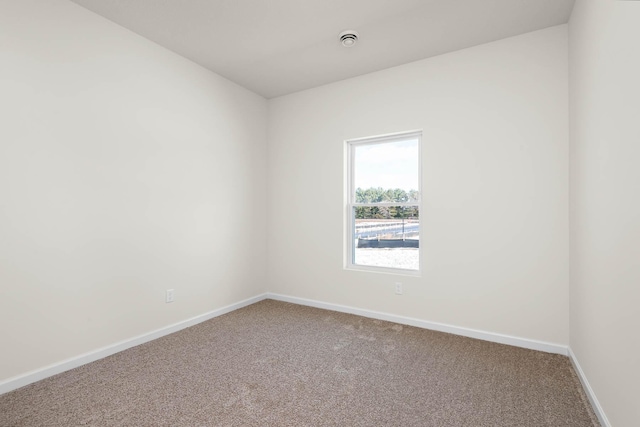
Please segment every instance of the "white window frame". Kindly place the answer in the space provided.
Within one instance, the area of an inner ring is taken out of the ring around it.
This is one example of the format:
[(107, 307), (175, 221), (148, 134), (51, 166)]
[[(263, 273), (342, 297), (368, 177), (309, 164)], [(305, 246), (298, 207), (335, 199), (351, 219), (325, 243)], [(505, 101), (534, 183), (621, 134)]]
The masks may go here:
[[(345, 269), (352, 270), (415, 276), (420, 276), (423, 269), (423, 246), (422, 242), (423, 232), (422, 185), (422, 129), (412, 131), (346, 140), (345, 145), (345, 242)], [(418, 252), (419, 262), (417, 270), (398, 268), (362, 265), (354, 263), (355, 251), (355, 242), (353, 238), (355, 227), (355, 219), (354, 208), (361, 206), (405, 206), (410, 207), (417, 205), (420, 213), (419, 231), (420, 241)], [(354, 180), (355, 158), (355, 146), (369, 145), (398, 142), (408, 139), (418, 139), (418, 201), (414, 203), (401, 203), (397, 202), (368, 204), (355, 202), (355, 184)]]

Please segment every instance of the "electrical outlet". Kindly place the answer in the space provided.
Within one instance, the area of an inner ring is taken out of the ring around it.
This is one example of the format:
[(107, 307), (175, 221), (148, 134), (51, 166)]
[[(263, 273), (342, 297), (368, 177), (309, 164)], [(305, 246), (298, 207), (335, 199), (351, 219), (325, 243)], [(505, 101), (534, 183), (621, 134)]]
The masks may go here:
[(403, 293), (403, 284), (400, 282), (396, 282), (395, 285), (395, 294), (398, 295), (402, 295)]
[(166, 303), (169, 303), (174, 302), (174, 289), (170, 289), (166, 290)]

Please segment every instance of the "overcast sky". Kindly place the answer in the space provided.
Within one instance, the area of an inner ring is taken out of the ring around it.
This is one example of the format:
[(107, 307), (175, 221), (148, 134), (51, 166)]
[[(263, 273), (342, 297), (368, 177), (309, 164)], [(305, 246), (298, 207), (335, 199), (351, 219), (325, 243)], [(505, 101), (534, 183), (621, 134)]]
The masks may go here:
[(367, 189), (371, 187), (381, 187), (385, 189), (394, 188), (399, 188), (407, 191), (412, 190), (418, 190), (419, 168), (418, 140), (414, 139), (400, 142), (355, 146), (355, 188)]

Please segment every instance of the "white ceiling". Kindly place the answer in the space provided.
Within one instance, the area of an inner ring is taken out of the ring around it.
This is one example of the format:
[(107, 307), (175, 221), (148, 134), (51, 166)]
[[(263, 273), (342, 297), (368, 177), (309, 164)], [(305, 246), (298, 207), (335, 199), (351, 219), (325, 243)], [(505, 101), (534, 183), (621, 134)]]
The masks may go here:
[[(568, 22), (574, 0), (71, 0), (267, 98), (279, 96), (441, 54)], [(343, 48), (336, 37), (345, 28), (359, 31), (360, 41), (352, 48)]]

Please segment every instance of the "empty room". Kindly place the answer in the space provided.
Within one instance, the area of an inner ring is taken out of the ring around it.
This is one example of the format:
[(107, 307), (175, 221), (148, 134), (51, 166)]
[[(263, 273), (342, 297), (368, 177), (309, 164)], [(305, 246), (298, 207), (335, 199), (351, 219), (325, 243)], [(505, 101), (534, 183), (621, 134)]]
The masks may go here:
[(217, 426), (632, 427), (640, 425), (640, 166), (640, 0), (0, 0), (0, 426)]

